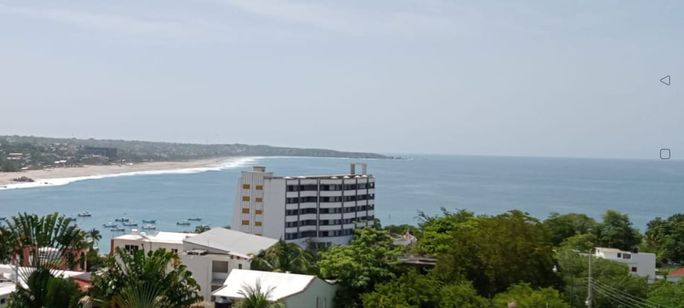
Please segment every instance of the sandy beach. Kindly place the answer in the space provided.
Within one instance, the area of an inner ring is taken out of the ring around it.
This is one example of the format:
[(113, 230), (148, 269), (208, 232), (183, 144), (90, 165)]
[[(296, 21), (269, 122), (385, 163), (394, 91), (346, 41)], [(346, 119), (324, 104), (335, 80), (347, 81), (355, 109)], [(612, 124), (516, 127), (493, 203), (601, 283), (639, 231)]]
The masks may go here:
[(43, 180), (84, 177), (106, 175), (113, 175), (127, 173), (150, 171), (157, 171), (187, 169), (202, 168), (218, 166), (232, 160), (245, 159), (242, 157), (231, 157), (229, 158), (218, 158), (198, 160), (171, 162), (159, 162), (139, 163), (131, 165), (97, 165), (67, 168), (59, 168), (40, 170), (30, 170), (18, 172), (0, 172), (0, 186), (11, 184), (19, 184), (19, 182), (14, 182), (13, 179), (25, 176), (39, 182)]

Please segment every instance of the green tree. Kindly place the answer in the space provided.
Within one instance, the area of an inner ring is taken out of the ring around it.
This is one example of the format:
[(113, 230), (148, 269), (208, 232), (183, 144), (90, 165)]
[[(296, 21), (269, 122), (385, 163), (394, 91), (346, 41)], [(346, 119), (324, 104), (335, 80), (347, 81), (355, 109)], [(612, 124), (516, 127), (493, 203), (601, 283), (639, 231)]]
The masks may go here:
[(377, 285), (374, 291), (362, 294), (363, 307), (370, 308), (397, 307), (416, 307), (473, 308), (481, 308), (488, 307), (488, 301), (484, 298), (479, 296), (470, 283), (465, 282), (445, 284), (438, 281), (431, 275), (424, 275), (418, 274), (415, 270), (411, 270), (398, 278), (388, 282)]
[(131, 252), (117, 248), (114, 255), (109, 257), (106, 262), (106, 267), (95, 275), (92, 283), (91, 294), (95, 301), (104, 306), (129, 308), (156, 307), (154, 308), (188, 307), (202, 300), (199, 286), (175, 253), (162, 249), (148, 252), (138, 251)]
[(520, 211), (511, 212), (491, 217), (489, 216), (473, 217), (462, 223), (457, 224), (449, 233), (449, 244), (447, 252), (439, 255), (435, 273), (440, 276), (440, 281), (458, 281), (463, 279), (471, 281), (480, 294), (488, 297), (505, 290), (514, 283), (523, 282), (529, 283), (534, 287), (545, 287), (555, 285), (559, 281), (552, 271), (554, 263), (552, 245), (547, 230), (539, 221)]
[(287, 243), (281, 239), (276, 244), (261, 252), (251, 261), (251, 269), (258, 270), (280, 272), (287, 272), (303, 274), (316, 274), (315, 260), (314, 256), (309, 252), (305, 250), (295, 243)]
[(653, 303), (659, 305), (659, 307), (678, 308), (684, 308), (684, 283), (673, 283), (662, 280), (650, 285), (648, 292), (648, 300)]
[[(564, 297), (569, 304), (573, 307), (585, 307), (585, 301), (587, 297), (588, 257), (586, 254), (580, 254), (569, 249), (561, 249), (558, 253), (557, 257), (559, 270), (558, 275), (562, 278), (564, 287)], [(592, 258), (592, 276), (594, 281), (608, 287), (619, 290), (641, 300), (645, 300), (647, 296), (648, 284), (646, 279), (632, 275), (625, 264), (598, 258)], [(611, 308), (616, 307), (616, 303), (615, 298), (594, 291), (594, 308)]]
[(0, 228), (0, 232), (3, 236), (5, 256), (17, 261), (17, 271), (18, 279), (26, 283), (17, 285), (17, 290), (12, 296), (10, 300), (12, 307), (44, 307), (56, 302), (69, 302), (74, 298), (80, 297), (80, 291), (67, 282), (62, 282), (60, 278), (55, 278), (51, 270), (62, 270), (76, 268), (83, 257), (83, 252), (88, 243), (86, 239), (86, 233), (75, 225), (72, 220), (56, 213), (40, 217), (36, 215), (23, 213), (11, 218)]
[(336, 279), (341, 287), (336, 298), (337, 305), (341, 307), (360, 306), (360, 294), (374, 288), (376, 284), (386, 282), (396, 277), (397, 268), (396, 266), (399, 249), (393, 245), (392, 240), (387, 231), (369, 227), (355, 230), (355, 237), (348, 246), (334, 246), (327, 250), (320, 253), (321, 258), (318, 264), (321, 276), (325, 278)]
[(552, 213), (544, 222), (544, 224), (550, 231), (552, 243), (556, 246), (560, 245), (565, 240), (576, 235), (587, 234), (597, 226), (597, 224), (595, 220), (585, 214), (572, 213), (566, 214)]
[(440, 289), (438, 307), (445, 308), (482, 308), (489, 307), (489, 301), (478, 295), (476, 290), (475, 290), (470, 282), (460, 282), (462, 283), (457, 283), (445, 285)]
[(211, 228), (210, 226), (206, 225), (197, 225), (194, 230), (194, 233), (202, 233), (210, 230)]
[(510, 303), (516, 303), (518, 307), (538, 307), (561, 308), (570, 308), (571, 306), (563, 300), (560, 294), (556, 289), (550, 288), (534, 289), (528, 284), (523, 283), (521, 284), (512, 285), (509, 289), (502, 293), (497, 294), (494, 298), (493, 301), (495, 307), (506, 307)]
[(47, 285), (46, 303), (45, 307), (80, 307), (79, 301), (85, 293), (81, 291), (78, 284), (71, 279), (49, 277)]
[(666, 219), (658, 218), (650, 221), (647, 226), (647, 230), (645, 234), (645, 242), (644, 249), (654, 252), (658, 258), (660, 262), (667, 263), (684, 263), (684, 214), (675, 214)]
[(237, 303), (236, 308), (283, 308), (285, 307), (284, 303), (277, 301), (273, 301), (269, 299), (275, 287), (264, 289), (261, 284), (261, 282), (257, 280), (255, 286), (247, 285), (243, 285), (242, 289), (237, 292), (244, 298)]
[(419, 212), (419, 226), (420, 230), (417, 234), (420, 239), (418, 243), (418, 249), (420, 253), (431, 254), (438, 254), (445, 253), (452, 244), (450, 233), (454, 230), (461, 224), (468, 221), (475, 216), (474, 214), (465, 210), (461, 210), (454, 212), (450, 212), (442, 207), (442, 214), (435, 216), (429, 216), (422, 212)]
[(567, 249), (579, 251), (583, 252), (587, 252), (591, 250), (596, 246), (597, 240), (595, 235), (591, 233), (585, 234), (578, 234), (565, 239), (560, 246), (563, 249)]
[(439, 283), (427, 276), (418, 274), (416, 271), (410, 271), (396, 279), (382, 284), (378, 284), (373, 292), (362, 294), (363, 307), (368, 308), (399, 307), (435, 307), (439, 299)]
[(596, 232), (598, 246), (603, 247), (615, 248), (630, 251), (636, 248), (641, 242), (641, 235), (638, 230), (632, 227), (632, 224), (627, 214), (623, 214), (617, 211), (612, 210), (608, 210), (604, 213), (602, 222), (598, 226)]

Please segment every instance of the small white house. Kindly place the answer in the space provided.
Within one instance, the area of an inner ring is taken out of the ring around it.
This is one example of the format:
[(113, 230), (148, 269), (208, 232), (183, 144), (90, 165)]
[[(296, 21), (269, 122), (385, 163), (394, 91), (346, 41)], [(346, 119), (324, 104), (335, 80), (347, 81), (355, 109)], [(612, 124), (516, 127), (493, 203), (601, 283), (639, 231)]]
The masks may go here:
[(308, 308), (332, 308), (337, 286), (315, 276), (309, 275), (247, 270), (233, 270), (225, 281), (223, 287), (212, 293), (215, 297), (227, 298), (234, 302), (238, 301), (244, 297), (240, 292), (248, 286), (254, 288), (258, 282), (263, 290), (270, 290), (269, 300), (274, 301), (282, 301), (287, 307)]
[(150, 233), (134, 231), (130, 234), (114, 237), (111, 242), (112, 251), (116, 248), (131, 250), (153, 251), (159, 249), (164, 249), (177, 253), (201, 288), (201, 293), (206, 302), (212, 301), (212, 292), (222, 286), (232, 269), (250, 269), (251, 261), (253, 257), (277, 243), (278, 240), (224, 228), (214, 228), (200, 234), (189, 233), (163, 232), (154, 231)]
[(639, 253), (621, 250), (613, 248), (608, 248), (596, 247), (594, 255), (595, 257), (623, 263), (627, 265), (629, 270), (632, 274), (647, 278), (649, 282), (654, 282), (656, 278), (656, 255), (653, 253)]
[(183, 250), (183, 241), (186, 239), (198, 235), (193, 233), (163, 232), (154, 231), (150, 232), (140, 232), (134, 229), (131, 233), (115, 237), (111, 239), (111, 250), (112, 252), (117, 248), (128, 250), (134, 250), (153, 251), (159, 249), (163, 249), (177, 253)]
[(213, 291), (221, 287), (231, 271), (235, 269), (250, 269), (251, 261), (253, 257), (277, 243), (278, 240), (223, 228), (214, 228), (210, 230), (184, 240), (182, 253), (180, 253), (180, 257), (202, 289), (202, 295), (206, 301), (213, 301), (211, 297)]

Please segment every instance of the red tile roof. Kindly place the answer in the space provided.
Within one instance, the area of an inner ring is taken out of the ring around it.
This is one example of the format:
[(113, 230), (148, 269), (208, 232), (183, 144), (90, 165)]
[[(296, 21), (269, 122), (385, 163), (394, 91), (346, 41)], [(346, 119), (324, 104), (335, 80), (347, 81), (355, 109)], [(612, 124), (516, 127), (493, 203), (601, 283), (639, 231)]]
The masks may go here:
[(668, 276), (673, 277), (683, 277), (684, 275), (684, 267), (679, 267), (681, 268), (676, 269), (669, 274)]

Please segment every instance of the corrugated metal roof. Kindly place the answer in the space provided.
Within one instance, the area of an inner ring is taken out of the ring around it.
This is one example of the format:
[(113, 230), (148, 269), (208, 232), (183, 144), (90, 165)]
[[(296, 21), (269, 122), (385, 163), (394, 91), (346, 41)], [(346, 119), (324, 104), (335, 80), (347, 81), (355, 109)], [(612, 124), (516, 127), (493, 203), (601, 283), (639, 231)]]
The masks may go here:
[(277, 243), (278, 240), (224, 228), (214, 228), (198, 235), (185, 239), (185, 242), (218, 250), (245, 258), (258, 254), (260, 251), (265, 250)]

